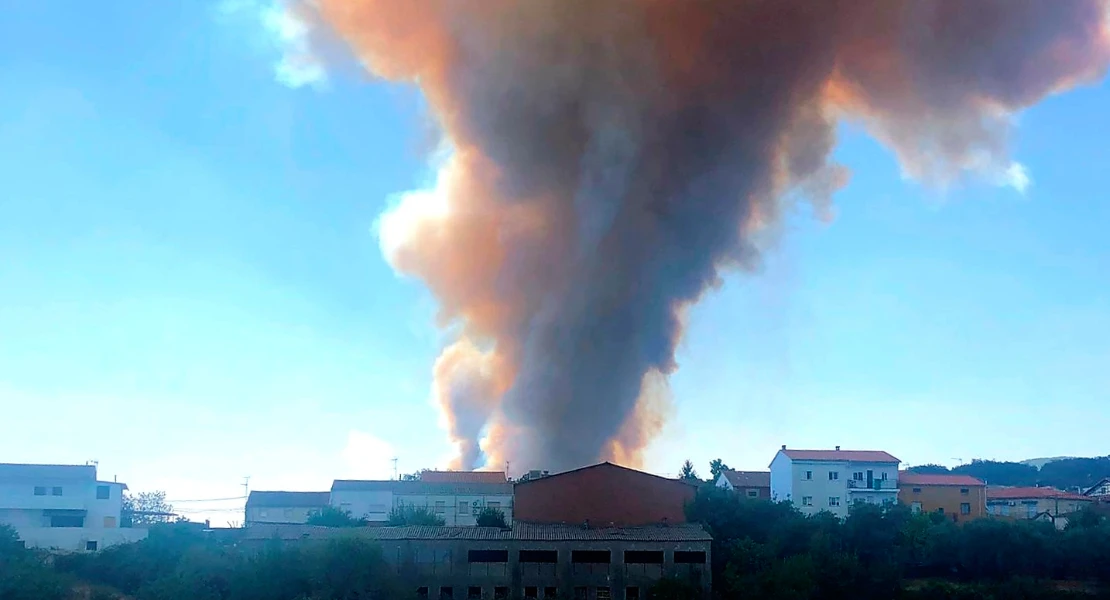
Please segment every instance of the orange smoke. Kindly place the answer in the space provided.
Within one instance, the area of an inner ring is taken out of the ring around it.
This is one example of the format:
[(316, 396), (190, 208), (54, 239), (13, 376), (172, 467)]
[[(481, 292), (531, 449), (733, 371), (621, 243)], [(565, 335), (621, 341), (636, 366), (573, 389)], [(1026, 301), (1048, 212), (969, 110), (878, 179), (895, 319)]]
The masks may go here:
[(604, 0), (314, 0), (315, 11), (357, 53), (370, 73), (420, 86), (453, 149), (433, 190), (413, 193), (383, 218), (382, 241), (387, 258), (399, 272), (423, 280), (441, 302), (441, 325), (461, 325), (460, 336), (435, 363), (435, 394), (463, 468), (510, 460), (520, 469), (576, 467), (603, 457), (634, 464), (664, 423), (666, 377), (677, 368), (673, 355), (682, 331), (680, 311), (720, 280), (720, 269), (752, 265), (759, 257), (754, 234), (778, 221), (784, 196), (805, 195), (827, 216), (832, 193), (847, 183), (847, 171), (830, 161), (838, 118), (858, 119), (897, 154), (908, 174), (942, 184), (970, 172), (1024, 175), (1006, 154), (1011, 115), (1049, 95), (1104, 74), (1110, 56), (1105, 0)]

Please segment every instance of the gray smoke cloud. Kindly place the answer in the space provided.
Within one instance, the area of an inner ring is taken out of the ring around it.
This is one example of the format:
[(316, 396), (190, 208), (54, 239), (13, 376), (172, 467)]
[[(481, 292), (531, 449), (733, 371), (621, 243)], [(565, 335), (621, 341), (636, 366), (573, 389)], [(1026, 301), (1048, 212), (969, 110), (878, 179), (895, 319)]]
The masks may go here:
[(633, 466), (666, 417), (666, 377), (675, 371), (683, 309), (720, 282), (721, 272), (758, 263), (757, 234), (775, 225), (786, 197), (806, 196), (826, 215), (832, 194), (847, 182), (846, 170), (830, 161), (838, 119), (856, 119), (896, 153), (907, 173), (922, 180), (947, 184), (971, 171), (989, 177), (1020, 173), (1006, 154), (1012, 114), (1056, 92), (1102, 76), (1108, 63), (1107, 4), (1104, 0), (519, 0), (314, 0), (312, 11), (350, 46), (372, 74), (420, 86), (452, 147), (434, 190), (411, 194), (382, 220), (383, 249), (397, 271), (424, 281), (441, 302), (441, 322), (460, 325), (459, 341), (446, 349), (435, 367), (436, 397), (460, 454), (456, 467), (472, 468), (511, 459), (518, 468), (564, 469), (610, 458)]

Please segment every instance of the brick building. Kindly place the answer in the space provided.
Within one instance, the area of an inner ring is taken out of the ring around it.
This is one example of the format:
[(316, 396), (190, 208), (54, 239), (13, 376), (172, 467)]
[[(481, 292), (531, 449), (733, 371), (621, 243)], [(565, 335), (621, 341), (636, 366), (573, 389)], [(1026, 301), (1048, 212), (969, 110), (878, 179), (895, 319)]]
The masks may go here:
[(986, 488), (985, 483), (971, 476), (944, 474), (923, 474), (905, 471), (898, 475), (898, 500), (916, 512), (934, 512), (946, 515), (956, 522), (983, 517), (986, 513)]
[(302, 526), (258, 526), (242, 530), (240, 541), (245, 547), (261, 548), (275, 540), (301, 544), (353, 535), (380, 543), (385, 561), (394, 566), (400, 578), (416, 592), (416, 597), (437, 600), (503, 600), (513, 599), (646, 600), (650, 587), (664, 575), (692, 581), (701, 591), (703, 599), (709, 597), (711, 587), (710, 556), (711, 536), (698, 524), (614, 528), (516, 523), (511, 530), (481, 527), (409, 527), (325, 528)]
[(697, 489), (694, 485), (678, 480), (665, 478), (606, 462), (591, 466), (518, 483), (514, 487), (514, 519), (519, 522), (581, 524), (587, 522), (596, 527), (620, 527), (667, 523), (672, 524), (686, 523), (684, 505), (694, 499)]

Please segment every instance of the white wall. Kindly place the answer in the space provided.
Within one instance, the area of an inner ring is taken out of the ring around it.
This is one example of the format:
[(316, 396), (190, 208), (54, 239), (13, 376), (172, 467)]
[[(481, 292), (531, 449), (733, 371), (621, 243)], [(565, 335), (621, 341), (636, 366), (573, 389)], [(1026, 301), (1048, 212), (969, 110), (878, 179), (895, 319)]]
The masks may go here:
[(352, 516), (365, 518), (372, 522), (385, 522), (388, 518), (388, 514), (394, 504), (392, 491), (386, 490), (346, 490), (340, 491), (332, 490), (330, 497), (330, 504), (334, 507), (351, 512)]
[(21, 539), (30, 547), (68, 551), (87, 551), (87, 542), (92, 541), (97, 542), (97, 551), (115, 545), (139, 541), (146, 538), (148, 531), (144, 528), (118, 528), (114, 529), (96, 528), (40, 528), (17, 529)]
[[(849, 502), (846, 475), (847, 471), (846, 464), (842, 462), (812, 461), (793, 460), (791, 478), (793, 490), (792, 502), (805, 514), (812, 515), (824, 510), (840, 516), (847, 516)], [(834, 497), (839, 499), (839, 506), (830, 506), (829, 500)], [(806, 497), (813, 499), (811, 506), (804, 506)], [(829, 479), (829, 472), (838, 474), (834, 481)], [(812, 479), (806, 479), (806, 472), (812, 472)]]
[(770, 467), (771, 500), (778, 502), (792, 500), (793, 485), (792, 462), (790, 458), (780, 451), (773, 460)]
[[(493, 504), (504, 513), (508, 524), (512, 523), (512, 509), (513, 495), (425, 495), (405, 494), (395, 496), (395, 502), (410, 505), (426, 507), (434, 513), (438, 502), (442, 502), (444, 513), (435, 513), (444, 518), (446, 526), (476, 526), (475, 503), (478, 511)], [(468, 508), (465, 514), (459, 514), (459, 505), (462, 501), (466, 503)]]

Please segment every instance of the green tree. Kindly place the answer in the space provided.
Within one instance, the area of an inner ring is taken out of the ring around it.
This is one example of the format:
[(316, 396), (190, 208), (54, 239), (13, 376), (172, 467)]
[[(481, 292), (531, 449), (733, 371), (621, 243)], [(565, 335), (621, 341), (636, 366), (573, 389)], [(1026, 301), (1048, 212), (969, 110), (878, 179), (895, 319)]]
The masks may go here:
[(714, 481), (718, 478), (722, 471), (726, 470), (730, 470), (730, 467), (724, 463), (722, 459), (718, 458), (714, 459), (710, 462), (710, 470), (711, 476)]
[(494, 527), (507, 528), (508, 526), (505, 515), (501, 510), (494, 508), (486, 507), (481, 510), (476, 517), (477, 525), (483, 527)]
[(683, 480), (692, 481), (700, 481), (692, 462), (687, 459), (683, 464), (681, 469), (679, 478)]
[(126, 527), (139, 526), (174, 522), (173, 506), (166, 501), (166, 495), (164, 491), (153, 491), (134, 494), (125, 494), (122, 499), (121, 526)]
[(424, 526), (445, 526), (445, 519), (437, 515), (426, 507), (419, 507), (411, 505), (401, 505), (393, 508), (389, 514), (388, 519), (388, 525), (393, 526), (415, 526), (419, 525)]
[(327, 506), (310, 516), (306, 523), (309, 525), (338, 528), (349, 527), (362, 527), (368, 525), (368, 521), (364, 518), (355, 518), (350, 512), (331, 506)]

